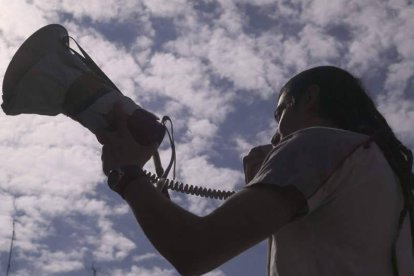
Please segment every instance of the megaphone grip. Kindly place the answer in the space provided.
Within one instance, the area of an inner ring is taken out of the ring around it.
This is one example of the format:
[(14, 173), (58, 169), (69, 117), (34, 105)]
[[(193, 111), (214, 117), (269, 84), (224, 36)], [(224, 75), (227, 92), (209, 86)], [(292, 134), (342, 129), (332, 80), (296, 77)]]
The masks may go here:
[(165, 134), (165, 126), (160, 123), (155, 115), (141, 108), (137, 108), (133, 113), (128, 119), (127, 124), (130, 131), (135, 140), (141, 145), (148, 146), (156, 143), (157, 145), (161, 144)]

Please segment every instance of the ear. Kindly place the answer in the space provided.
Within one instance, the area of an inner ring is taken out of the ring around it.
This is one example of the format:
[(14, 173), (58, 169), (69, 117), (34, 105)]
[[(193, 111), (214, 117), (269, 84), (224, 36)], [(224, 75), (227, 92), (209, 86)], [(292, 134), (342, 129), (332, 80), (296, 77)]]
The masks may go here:
[(320, 88), (319, 86), (315, 84), (312, 84), (307, 87), (305, 95), (303, 102), (304, 108), (309, 111), (317, 111), (318, 109), (319, 98), (320, 92)]

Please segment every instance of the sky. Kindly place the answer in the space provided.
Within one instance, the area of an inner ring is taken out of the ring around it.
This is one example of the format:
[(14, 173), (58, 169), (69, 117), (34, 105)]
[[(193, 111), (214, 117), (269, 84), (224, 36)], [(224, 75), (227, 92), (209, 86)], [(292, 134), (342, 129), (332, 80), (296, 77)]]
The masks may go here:
[[(254, 146), (268, 143), (277, 126), (272, 117), (278, 92), (285, 82), (301, 71), (317, 65), (334, 65), (348, 70), (360, 79), (397, 135), (410, 149), (414, 150), (414, 9), (412, 0), (348, 0), (344, 1), (318, 0), (302, 1), (270, 0), (103, 0), (0, 0), (0, 77), (1, 81), (14, 53), (24, 40), (39, 28), (52, 23), (62, 24), (124, 93), (146, 109), (160, 116), (167, 115), (173, 119), (177, 151), (177, 179), (186, 183), (228, 190), (241, 190), (244, 184), (241, 158)], [(125, 202), (107, 187), (100, 163), (100, 145), (89, 131), (62, 114), (55, 117), (32, 115), (7, 116), (0, 110), (0, 275), (6, 272), (14, 221), (15, 233), (10, 275), (95, 275), (152, 275), (178, 275), (170, 264), (161, 257), (145, 237)], [(263, 242), (208, 274), (212, 276), (235, 275), (265, 275), (266, 246)], [(172, 193), (173, 201), (198, 215), (206, 215), (222, 203), (218, 200), (212, 200)], [(161, 145), (160, 152), (164, 165), (169, 161), (169, 148), (166, 142)], [(154, 170), (150, 161), (146, 169)]]

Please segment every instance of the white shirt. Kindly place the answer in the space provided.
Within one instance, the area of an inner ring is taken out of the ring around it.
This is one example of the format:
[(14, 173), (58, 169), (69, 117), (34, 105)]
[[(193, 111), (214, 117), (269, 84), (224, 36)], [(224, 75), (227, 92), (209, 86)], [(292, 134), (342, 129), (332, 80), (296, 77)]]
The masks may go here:
[[(391, 246), (397, 234), (398, 217), (403, 205), (403, 199), (399, 181), (377, 145), (365, 135), (338, 129), (318, 127), (299, 130), (285, 138), (270, 152), (256, 176), (248, 185), (262, 183), (281, 187), (293, 185), (307, 198), (307, 210), (303, 210), (300, 215), (273, 235), (270, 249), (269, 274), (283, 276), (337, 276), (364, 275), (373, 276), (392, 275), (391, 256)], [(397, 244), (397, 253), (400, 276), (414, 275), (414, 258), (411, 247), (411, 237), (407, 216)]]

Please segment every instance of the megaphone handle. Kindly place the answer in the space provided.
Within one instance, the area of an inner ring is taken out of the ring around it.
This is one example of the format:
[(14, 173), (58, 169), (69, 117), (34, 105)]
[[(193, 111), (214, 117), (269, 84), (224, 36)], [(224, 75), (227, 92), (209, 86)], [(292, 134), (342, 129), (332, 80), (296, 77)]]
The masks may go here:
[(146, 146), (155, 143), (160, 146), (165, 134), (165, 127), (158, 121), (156, 116), (142, 108), (137, 108), (130, 116), (127, 123), (130, 131), (135, 140), (142, 145)]
[[(152, 157), (153, 157), (153, 160), (155, 168), (156, 173), (158, 177), (160, 177), (164, 174), (164, 170), (162, 166), (158, 150), (156, 150)], [(161, 193), (167, 197), (169, 200), (170, 198), (167, 186), (165, 181), (161, 181), (157, 182), (157, 189), (159, 189)]]

